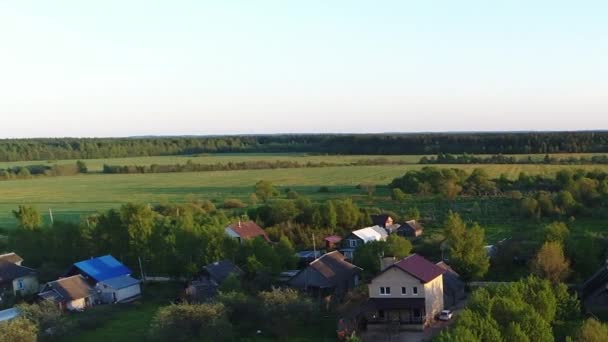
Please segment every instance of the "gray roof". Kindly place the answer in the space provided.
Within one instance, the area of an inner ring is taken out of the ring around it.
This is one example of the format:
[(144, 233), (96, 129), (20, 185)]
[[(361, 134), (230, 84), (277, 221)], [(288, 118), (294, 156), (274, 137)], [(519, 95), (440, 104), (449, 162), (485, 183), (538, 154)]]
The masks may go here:
[(0, 311), (0, 322), (5, 321), (7, 321), (17, 317), (21, 314), (19, 310), (15, 308), (12, 308), (8, 309)]
[(238, 276), (242, 275), (243, 271), (237, 266), (229, 260), (221, 260), (208, 265), (204, 266), (204, 270), (208, 273), (211, 278), (219, 284), (221, 284), (229, 275), (234, 273)]
[(16, 264), (8, 261), (0, 260), (0, 283), (12, 282), (13, 280), (30, 275), (35, 274), (35, 271), (29, 268), (22, 266)]
[(140, 280), (139, 280), (127, 275), (123, 275), (125, 276), (121, 276), (113, 278), (108, 279), (100, 282), (100, 283), (108, 286), (116, 290), (126, 288), (140, 283)]
[(348, 280), (352, 279), (353, 276), (361, 272), (362, 269), (346, 261), (346, 257), (337, 251), (326, 254), (310, 263), (308, 267), (303, 270), (290, 280), (290, 285), (298, 288), (313, 287), (326, 288), (339, 286)]

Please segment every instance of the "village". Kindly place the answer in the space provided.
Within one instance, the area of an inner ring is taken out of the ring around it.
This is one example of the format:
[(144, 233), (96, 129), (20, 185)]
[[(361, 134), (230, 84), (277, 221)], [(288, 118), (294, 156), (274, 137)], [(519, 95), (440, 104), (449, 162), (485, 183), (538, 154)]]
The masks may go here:
[[(389, 214), (371, 215), (372, 226), (355, 230), (345, 236), (330, 235), (323, 238), (325, 245), (315, 247), (311, 250), (297, 251), (293, 256), (297, 261), (297, 269), (286, 269), (269, 282), (272, 288), (294, 289), (326, 310), (334, 313), (337, 340), (354, 340), (355, 337), (371, 341), (393, 340), (414, 341), (430, 341), (453, 323), (465, 305), (472, 290), (500, 283), (467, 281), (451, 266), (445, 243), (441, 244), (442, 260), (435, 260), (416, 253), (405, 255), (391, 255), (384, 253), (377, 255), (377, 272), (364, 274), (364, 269), (354, 263), (358, 249), (367, 244), (386, 241), (390, 239), (416, 240), (424, 234), (424, 227), (416, 219), (396, 223)], [(22, 265), (24, 260), (13, 251), (0, 255), (0, 304), (25, 302), (34, 303), (52, 303), (66, 315), (76, 315), (93, 307), (109, 305), (123, 305), (144, 300), (143, 294), (147, 284), (158, 282), (180, 282), (183, 290), (174, 293), (174, 303), (210, 303), (224, 290), (226, 283), (240, 281), (245, 273), (233, 260), (225, 259), (215, 261), (203, 267), (190, 279), (146, 275), (144, 269), (132, 270), (112, 255), (93, 256), (89, 259), (76, 261), (58, 279), (45, 283), (39, 283), (36, 270)], [(570, 284), (570, 292), (581, 297), (584, 311), (608, 305), (608, 266), (604, 266), (582, 284)], [(224, 229), (225, 235), (240, 245), (255, 240), (271, 245), (276, 244), (255, 221), (238, 220)], [(18, 318), (22, 313), (17, 307), (0, 310), (0, 322)], [(501, 243), (483, 247), (490, 261), (501, 247)]]

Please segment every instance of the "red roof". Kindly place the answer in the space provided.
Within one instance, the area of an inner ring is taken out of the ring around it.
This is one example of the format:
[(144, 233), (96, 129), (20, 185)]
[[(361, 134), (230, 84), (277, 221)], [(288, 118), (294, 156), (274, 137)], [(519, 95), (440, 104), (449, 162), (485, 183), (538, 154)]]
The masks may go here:
[(337, 243), (341, 241), (343, 239), (339, 236), (334, 235), (324, 238), (324, 240), (334, 243)]
[(270, 242), (268, 236), (265, 231), (254, 222), (252, 221), (247, 221), (245, 222), (241, 222), (235, 223), (229, 226), (231, 229), (243, 239), (251, 239), (256, 237), (261, 236), (267, 241)]
[(398, 262), (395, 265), (404, 271), (415, 277), (424, 283), (426, 283), (434, 279), (446, 271), (442, 268), (422, 257), (416, 254), (412, 254)]

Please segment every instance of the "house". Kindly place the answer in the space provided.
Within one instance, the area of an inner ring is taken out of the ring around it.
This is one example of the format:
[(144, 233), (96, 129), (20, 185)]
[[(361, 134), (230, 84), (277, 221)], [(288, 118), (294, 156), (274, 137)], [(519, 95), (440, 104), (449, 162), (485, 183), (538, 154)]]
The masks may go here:
[(75, 263), (67, 274), (68, 276), (75, 275), (81, 275), (91, 286), (95, 287), (98, 294), (96, 299), (103, 303), (107, 304), (125, 302), (131, 301), (141, 296), (141, 290), (140, 281), (131, 277), (132, 271), (123, 264), (110, 255), (107, 255)]
[(184, 292), (186, 300), (189, 302), (204, 302), (212, 298), (217, 294), (219, 286), (231, 275), (233, 274), (239, 277), (243, 275), (244, 273), (241, 269), (229, 260), (221, 260), (205, 266), (199, 276), (195, 279), (189, 282)]
[(342, 247), (340, 250), (347, 258), (352, 259), (354, 255), (354, 250), (358, 247), (369, 242), (374, 241), (384, 241), (387, 239), (388, 235), (387, 231), (383, 228), (379, 226), (372, 226), (353, 231), (347, 237), (342, 240)]
[(23, 266), (21, 266), (23, 259), (14, 253), (10, 253), (6, 254), (0, 255), (0, 296), (3, 293), (10, 293), (13, 295), (26, 295), (38, 293), (39, 285), (36, 273), (33, 269)]
[(253, 239), (257, 237), (262, 237), (265, 241), (270, 242), (269, 238), (265, 231), (254, 222), (250, 221), (243, 222), (239, 221), (239, 222), (231, 225), (225, 228), (225, 231), (228, 236), (235, 238), (241, 243), (245, 240)]
[(207, 275), (212, 280), (219, 284), (223, 283), (225, 279), (232, 274), (233, 274), (239, 277), (243, 275), (244, 272), (237, 266), (229, 260), (222, 260), (210, 264), (203, 267), (203, 273)]
[(385, 228), (388, 226), (392, 226), (393, 224), (393, 219), (390, 215), (384, 214), (380, 214), (382, 215), (371, 215), (372, 224), (375, 225)]
[(41, 299), (54, 301), (59, 305), (60, 309), (74, 311), (80, 311), (92, 306), (94, 304), (95, 292), (93, 288), (81, 274), (59, 279), (55, 281), (47, 283), (38, 295)]
[(340, 243), (342, 240), (341, 236), (333, 235), (324, 238), (325, 244), (325, 249), (329, 251), (337, 249), (340, 245)]
[(608, 263), (603, 266), (593, 275), (584, 282), (580, 288), (579, 294), (583, 307), (586, 312), (605, 312), (608, 308)]
[(443, 277), (444, 303), (445, 308), (449, 308), (455, 306), (458, 302), (462, 300), (466, 297), (465, 290), (465, 282), (461, 279), (460, 275), (451, 268), (448, 264), (442, 261), (435, 264), (444, 270)]
[(325, 254), (312, 262), (304, 269), (299, 271), (288, 283), (291, 287), (303, 290), (311, 293), (320, 297), (333, 296), (340, 298), (351, 289), (359, 285), (361, 269), (345, 260), (348, 259), (338, 251), (334, 251)]
[(20, 316), (21, 312), (16, 308), (11, 308), (4, 310), (0, 310), (0, 323), (3, 322), (11, 320)]
[(296, 254), (298, 258), (298, 268), (302, 268), (306, 267), (309, 263), (320, 257), (323, 253), (320, 251), (310, 250), (306, 250), (304, 251), (300, 251), (296, 253)]
[(419, 330), (431, 323), (439, 312), (444, 309), (443, 276), (445, 270), (417, 254), (413, 254), (393, 264), (388, 263), (380, 274), (374, 278), (368, 286), (369, 290), (369, 300), (365, 306), (366, 318), (369, 323), (398, 323), (401, 328)]
[(424, 229), (420, 223), (415, 220), (411, 220), (407, 221), (398, 227), (396, 231), (398, 235), (406, 237), (417, 237), (423, 234)]

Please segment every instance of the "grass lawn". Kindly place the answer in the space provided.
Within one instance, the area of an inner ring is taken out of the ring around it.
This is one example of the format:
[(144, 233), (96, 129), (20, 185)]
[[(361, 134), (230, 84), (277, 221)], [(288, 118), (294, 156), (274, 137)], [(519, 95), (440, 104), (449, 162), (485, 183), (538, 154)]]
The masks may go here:
[[(362, 193), (354, 188), (359, 183), (387, 184), (393, 179), (412, 169), (420, 169), (424, 165), (380, 165), (378, 166), (351, 166), (316, 168), (222, 171), (185, 173), (136, 174), (94, 174), (60, 177), (45, 177), (23, 180), (0, 181), (0, 227), (9, 228), (14, 227), (15, 221), (11, 213), (20, 204), (34, 205), (43, 212), (46, 220), (51, 208), (56, 219), (77, 221), (83, 216), (99, 211), (117, 207), (121, 204), (129, 202), (156, 203), (165, 201), (184, 202), (190, 197), (210, 199), (220, 203), (227, 198), (237, 198), (247, 202), (257, 180), (268, 180), (282, 187), (288, 187), (302, 194), (318, 199), (358, 195)], [(502, 173), (515, 177), (522, 171), (531, 173), (552, 174), (564, 167), (608, 170), (608, 165), (563, 166), (557, 165), (438, 165), (438, 167), (451, 167), (464, 169), (470, 171), (478, 166), (486, 169), (491, 176), (496, 177)], [(329, 186), (331, 193), (321, 194), (317, 191), (320, 186)], [(372, 206), (381, 206), (382, 198), (370, 202)], [(377, 189), (380, 196), (388, 196), (388, 190)], [(153, 157), (157, 158), (178, 158), (176, 157)], [(293, 156), (287, 158), (299, 158)]]
[[(134, 303), (114, 306), (113, 307), (103, 306), (95, 307), (86, 312), (72, 314), (71, 319), (78, 320), (85, 320), (88, 322), (78, 324), (81, 328), (77, 330), (75, 334), (64, 339), (64, 341), (71, 342), (85, 341), (90, 342), (119, 342), (142, 341), (146, 339), (152, 319), (159, 307), (168, 305), (173, 300), (178, 297), (181, 288), (179, 284), (171, 283), (150, 283), (143, 289), (144, 297), (140, 300)], [(96, 320), (96, 316), (101, 316), (101, 319)], [(95, 323), (99, 321), (103, 322), (101, 324)], [(78, 317), (85, 315), (87, 317)]]

